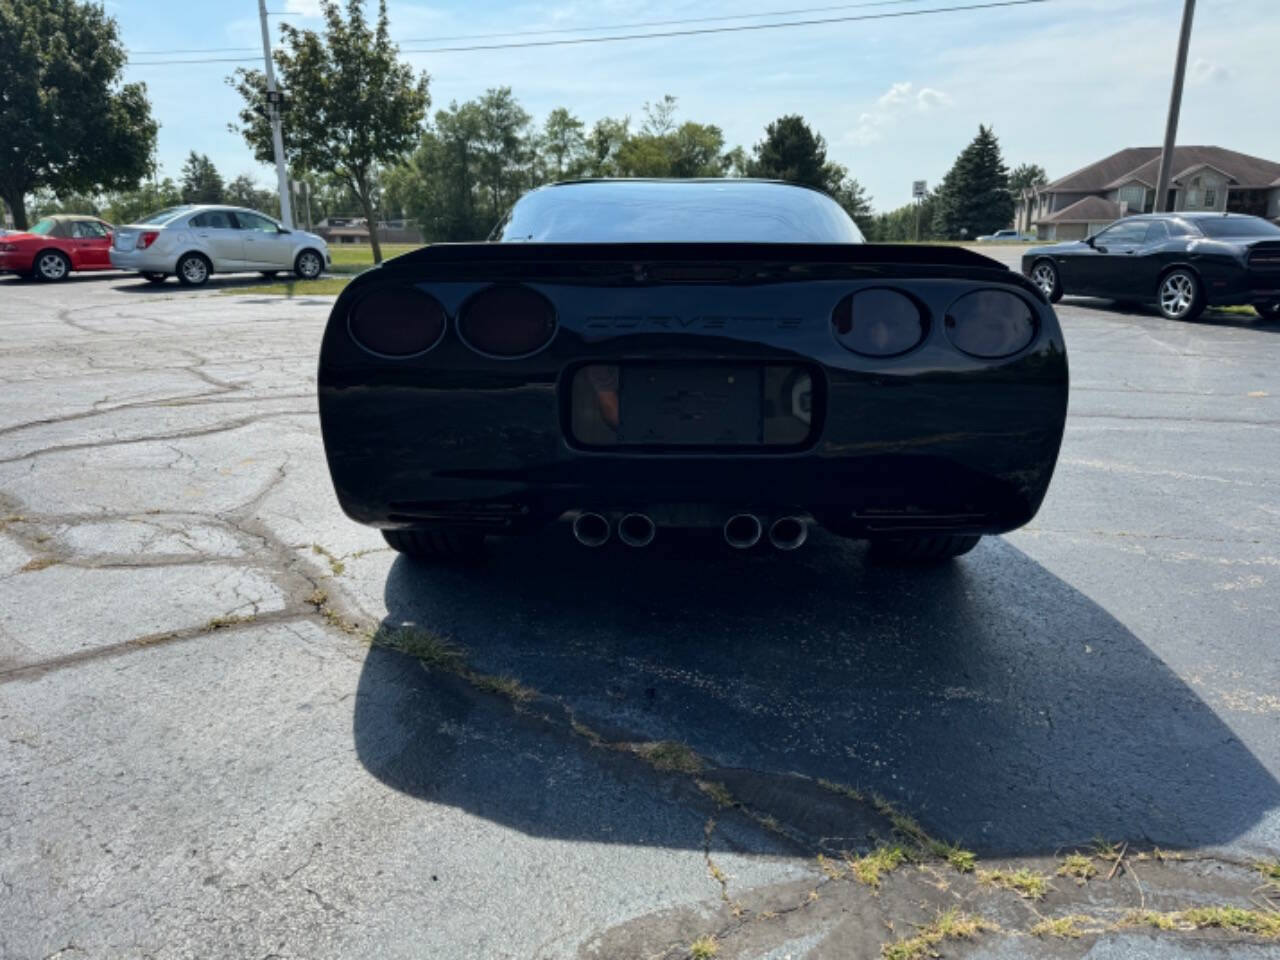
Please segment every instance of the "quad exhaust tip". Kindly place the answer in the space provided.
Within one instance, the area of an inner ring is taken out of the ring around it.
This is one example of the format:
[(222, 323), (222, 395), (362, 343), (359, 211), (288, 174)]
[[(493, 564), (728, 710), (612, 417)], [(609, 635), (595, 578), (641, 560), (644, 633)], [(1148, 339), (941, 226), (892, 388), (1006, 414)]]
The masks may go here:
[(769, 528), (768, 537), (771, 544), (779, 550), (789, 551), (797, 549), (805, 543), (808, 535), (808, 524), (804, 518), (793, 516), (784, 516), (773, 521)]
[(589, 547), (598, 547), (604, 545), (608, 540), (611, 534), (611, 525), (608, 519), (601, 514), (590, 512), (584, 512), (575, 517), (572, 524), (573, 535), (580, 544)]
[(724, 524), (723, 533), (726, 543), (736, 549), (748, 549), (756, 545), (760, 540), (763, 534), (763, 526), (760, 518), (752, 514), (743, 514), (732, 515)]
[(617, 527), (619, 539), (629, 547), (644, 547), (652, 543), (656, 535), (656, 526), (654, 522), (648, 515), (637, 513), (630, 513), (623, 516), (618, 523)]

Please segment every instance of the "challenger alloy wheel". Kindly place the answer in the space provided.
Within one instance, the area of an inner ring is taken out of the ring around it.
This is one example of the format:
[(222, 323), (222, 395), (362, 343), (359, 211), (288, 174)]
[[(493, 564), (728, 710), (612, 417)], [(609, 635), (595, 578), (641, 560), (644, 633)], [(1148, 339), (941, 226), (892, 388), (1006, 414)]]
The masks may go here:
[(71, 267), (69, 262), (65, 255), (56, 251), (45, 251), (39, 255), (36, 264), (36, 275), (42, 280), (54, 282), (64, 280), (70, 271)]
[(1204, 308), (1203, 299), (1198, 278), (1188, 270), (1179, 269), (1171, 272), (1161, 279), (1158, 294), (1158, 302), (1161, 313), (1168, 319), (1188, 321), (1193, 320), (1201, 314)]
[(307, 280), (313, 280), (319, 277), (323, 269), (323, 263), (319, 254), (311, 250), (305, 250), (298, 255), (295, 264), (295, 271), (300, 278)]
[(1049, 260), (1042, 260), (1035, 264), (1031, 273), (1031, 279), (1051, 302), (1058, 302), (1062, 296), (1062, 292), (1056, 267)]

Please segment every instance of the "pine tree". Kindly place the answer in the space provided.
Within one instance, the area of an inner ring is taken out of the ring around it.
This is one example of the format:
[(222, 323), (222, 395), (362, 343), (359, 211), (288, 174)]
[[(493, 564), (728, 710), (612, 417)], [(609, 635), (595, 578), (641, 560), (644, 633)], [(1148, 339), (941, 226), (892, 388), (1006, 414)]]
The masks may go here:
[(933, 223), (935, 235), (948, 238), (971, 238), (1008, 227), (1014, 215), (1014, 200), (1009, 191), (1009, 173), (1001, 155), (998, 140), (991, 128), (980, 125), (978, 135), (961, 153), (940, 185)]

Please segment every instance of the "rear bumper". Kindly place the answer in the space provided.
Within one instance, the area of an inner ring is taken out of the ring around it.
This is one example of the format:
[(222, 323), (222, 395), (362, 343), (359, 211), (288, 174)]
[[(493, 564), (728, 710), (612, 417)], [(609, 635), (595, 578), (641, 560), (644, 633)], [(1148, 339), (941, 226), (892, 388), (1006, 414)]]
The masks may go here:
[(111, 265), (118, 269), (139, 272), (156, 272), (173, 273), (175, 266), (171, 256), (147, 250), (120, 251), (113, 247), (109, 251)]
[[(853, 286), (890, 280), (821, 280), (754, 285), (646, 284), (627, 291), (592, 281), (529, 284), (557, 304), (559, 330), (548, 349), (521, 360), (495, 360), (472, 353), (450, 326), (438, 347), (419, 357), (396, 361), (372, 357), (354, 344), (345, 326), (348, 307), (366, 288), (403, 279), (375, 268), (350, 285), (335, 305), (322, 345), (318, 405), (330, 471), (341, 507), (355, 520), (380, 527), (447, 525), (524, 533), (574, 510), (641, 510), (652, 513), (804, 512), (845, 533), (937, 532), (998, 533), (1026, 524), (1039, 509), (1054, 469), (1065, 422), (1068, 374), (1062, 333), (1052, 310), (1027, 283), (1008, 271), (968, 271), (970, 276), (915, 277), (891, 281), (912, 290), (941, 319), (949, 302), (975, 285), (1004, 285), (1035, 304), (1040, 328), (1030, 347), (1007, 359), (985, 362), (960, 353), (948, 341), (941, 322), (933, 323), (922, 345), (903, 356), (877, 360), (851, 354), (830, 333), (830, 305)], [(813, 369), (823, 401), (809, 446), (784, 452), (640, 452), (583, 449), (568, 440), (569, 374), (582, 363), (623, 363), (641, 360), (748, 364), (801, 362)], [(431, 281), (421, 281), (450, 313), (488, 281)], [(646, 318), (662, 322), (646, 331)]]

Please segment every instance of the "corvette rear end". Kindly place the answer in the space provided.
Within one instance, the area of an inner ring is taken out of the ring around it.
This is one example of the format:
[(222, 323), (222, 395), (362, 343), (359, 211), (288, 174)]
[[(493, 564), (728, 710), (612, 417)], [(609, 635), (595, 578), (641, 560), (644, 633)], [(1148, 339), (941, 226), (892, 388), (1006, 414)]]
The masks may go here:
[(320, 415), (330, 470), (341, 506), (353, 519), (382, 528), (393, 546), (417, 555), (461, 552), (487, 535), (526, 534), (563, 519), (588, 546), (617, 539), (641, 547), (670, 526), (715, 526), (733, 546), (800, 546), (811, 523), (910, 555), (938, 558), (962, 552), (979, 536), (1017, 528), (1037, 513), (1054, 469), (1066, 412), (1067, 368), (1062, 334), (1052, 309), (1032, 283), (987, 258), (956, 248), (823, 243), (534, 243), (437, 244), (360, 275), (338, 298), (323, 339), (319, 374)]

